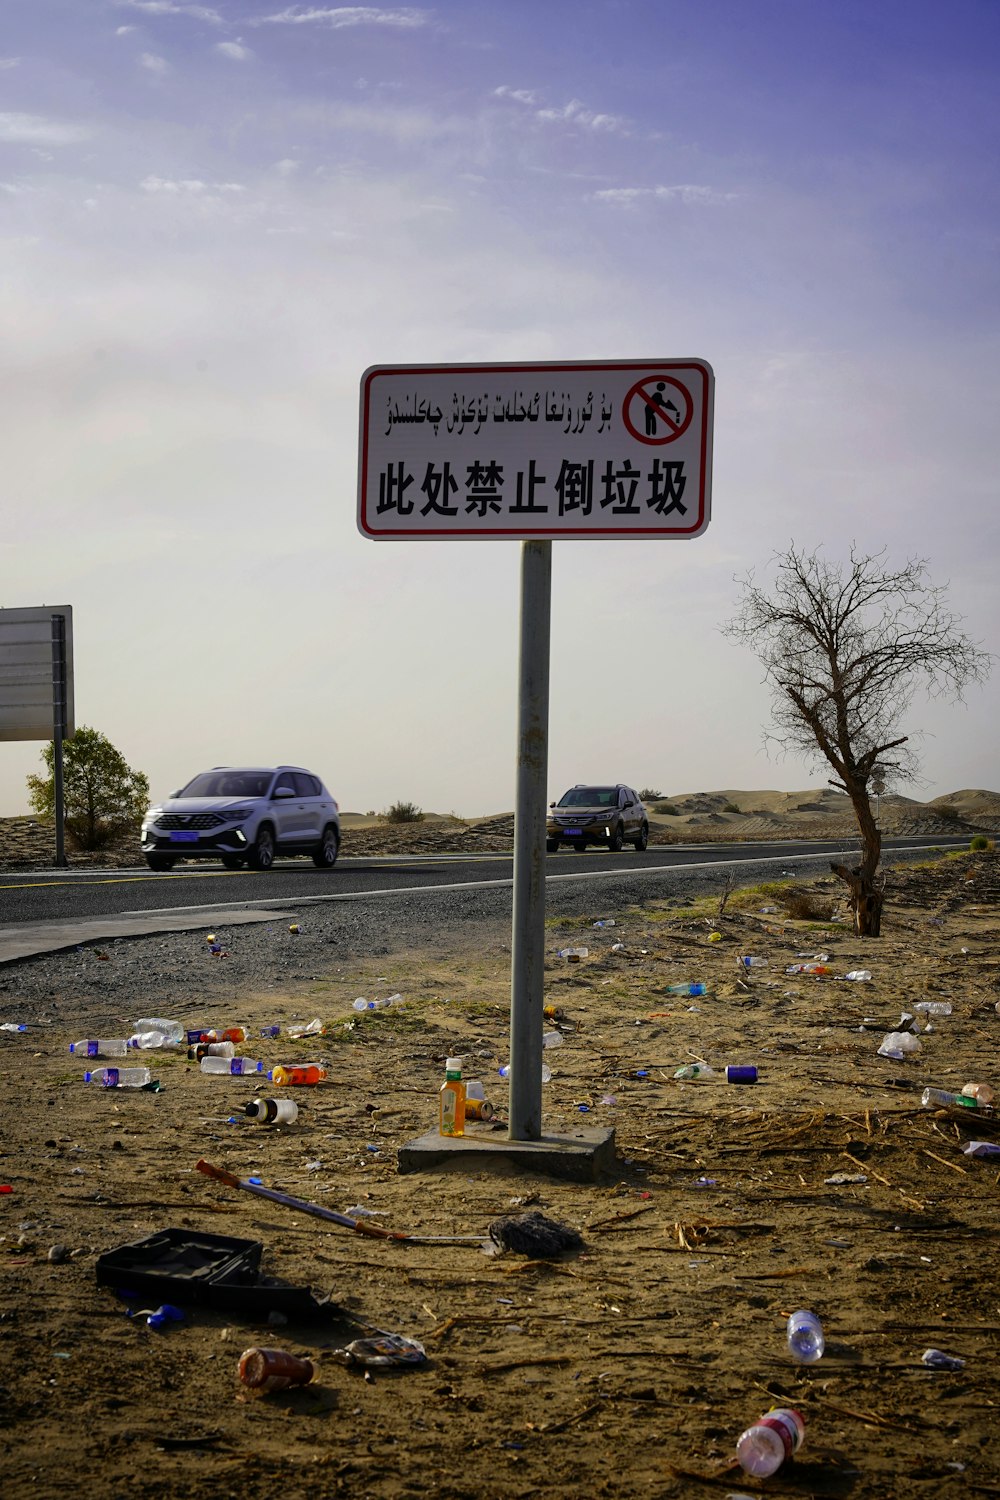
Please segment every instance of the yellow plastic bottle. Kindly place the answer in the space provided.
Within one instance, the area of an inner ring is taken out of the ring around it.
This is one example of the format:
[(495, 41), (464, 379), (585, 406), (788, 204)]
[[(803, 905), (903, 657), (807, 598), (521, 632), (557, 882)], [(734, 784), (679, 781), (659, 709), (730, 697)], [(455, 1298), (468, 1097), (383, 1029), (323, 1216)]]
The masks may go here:
[(461, 1058), (448, 1058), (446, 1062), (446, 1077), (439, 1094), (439, 1132), (442, 1136), (459, 1137), (464, 1135), (466, 1089), (461, 1076)]

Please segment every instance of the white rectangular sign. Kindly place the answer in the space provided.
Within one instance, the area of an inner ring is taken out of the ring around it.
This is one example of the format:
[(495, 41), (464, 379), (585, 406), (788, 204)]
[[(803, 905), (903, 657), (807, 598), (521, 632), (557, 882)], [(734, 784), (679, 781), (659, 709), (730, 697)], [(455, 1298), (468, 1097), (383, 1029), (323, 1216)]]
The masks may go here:
[(72, 653), (72, 608), (68, 606), (0, 609), (0, 741), (21, 740), (48, 740), (54, 737), (54, 689), (57, 659), (53, 651), (53, 617), (63, 617), (63, 657), (62, 690), (64, 698), (63, 737), (70, 738), (74, 732), (73, 658)]
[(358, 526), (371, 539), (691, 538), (706, 530), (710, 515), (714, 374), (700, 358), (635, 361), (475, 365), (375, 366), (366, 371), (361, 382)]

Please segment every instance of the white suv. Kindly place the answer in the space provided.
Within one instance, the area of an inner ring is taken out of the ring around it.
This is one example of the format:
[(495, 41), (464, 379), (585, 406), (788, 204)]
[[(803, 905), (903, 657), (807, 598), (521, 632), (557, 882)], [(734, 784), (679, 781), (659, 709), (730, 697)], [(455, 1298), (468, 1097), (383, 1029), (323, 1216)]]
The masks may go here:
[(216, 858), (229, 870), (247, 865), (256, 870), (270, 869), (276, 854), (310, 854), (319, 869), (332, 869), (338, 857), (340, 838), (338, 805), (318, 777), (300, 767), (284, 766), (275, 768), (245, 767), (218, 767), (200, 774), (165, 801), (148, 809), (142, 824), (141, 847), (147, 863), (153, 871), (169, 871), (179, 858)]

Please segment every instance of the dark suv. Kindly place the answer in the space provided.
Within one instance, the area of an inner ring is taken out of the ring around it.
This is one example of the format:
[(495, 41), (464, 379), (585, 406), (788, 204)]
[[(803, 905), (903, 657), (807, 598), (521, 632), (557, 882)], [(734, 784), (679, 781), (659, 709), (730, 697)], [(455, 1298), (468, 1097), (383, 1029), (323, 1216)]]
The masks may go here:
[(611, 851), (619, 852), (627, 841), (638, 851), (645, 850), (648, 842), (648, 820), (645, 808), (635, 791), (623, 784), (607, 785), (578, 784), (565, 793), (558, 803), (552, 803), (547, 821), (547, 850), (554, 853), (562, 842), (582, 852), (590, 844), (605, 844)]
[(149, 809), (142, 823), (141, 846), (147, 863), (153, 871), (169, 871), (178, 858), (216, 858), (231, 870), (246, 864), (257, 871), (270, 869), (276, 854), (310, 854), (316, 867), (331, 870), (337, 861), (340, 839), (339, 806), (319, 778), (300, 767), (283, 766), (275, 768), (247, 767), (218, 767), (200, 774), (165, 801)]

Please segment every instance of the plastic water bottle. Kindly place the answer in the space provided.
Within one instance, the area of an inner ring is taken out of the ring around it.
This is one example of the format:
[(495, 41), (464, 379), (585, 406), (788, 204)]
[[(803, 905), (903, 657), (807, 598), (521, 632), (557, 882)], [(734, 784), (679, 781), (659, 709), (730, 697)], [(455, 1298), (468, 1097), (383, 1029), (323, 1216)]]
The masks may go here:
[(9, 1022), (0, 1024), (0, 1031), (6, 1032), (21, 1033), (27, 1032), (28, 1028), (26, 1024)]
[(123, 1057), (127, 1055), (130, 1044), (124, 1039), (84, 1039), (70, 1044), (69, 1049), (70, 1053), (90, 1058), (105, 1057)]
[(358, 997), (353, 1003), (352, 1008), (356, 1011), (361, 1012), (381, 1010), (387, 1008), (392, 1004), (395, 997), (387, 997), (380, 999), (367, 1000), (363, 997)]
[(737, 962), (745, 968), (756, 967), (767, 967), (768, 963), (767, 959), (763, 957), (754, 955), (743, 955), (738, 957)]
[(202, 1072), (212, 1074), (242, 1075), (263, 1072), (263, 1062), (254, 1060), (244, 1057), (230, 1057), (206, 1056), (200, 1059), (199, 1066)]
[(298, 1106), (293, 1100), (268, 1098), (258, 1098), (245, 1105), (245, 1115), (260, 1124), (281, 1124), (294, 1122), (298, 1114)]
[(268, 1080), (279, 1086), (292, 1086), (315, 1085), (327, 1076), (325, 1068), (316, 1063), (281, 1065), (267, 1073)]
[(570, 962), (577, 962), (589, 956), (589, 949), (586, 947), (568, 947), (563, 949), (557, 950), (557, 956), (565, 959)]
[(84, 1074), (84, 1082), (97, 1082), (104, 1088), (127, 1087), (141, 1088), (151, 1082), (151, 1070), (146, 1067), (123, 1068), (109, 1067)]
[(675, 1071), (673, 1078), (684, 1080), (713, 1078), (717, 1076), (716, 1070), (706, 1064), (691, 1064), (683, 1066)]
[(702, 982), (685, 982), (666, 986), (663, 993), (670, 995), (700, 996), (706, 994), (707, 986)]
[(804, 1436), (804, 1421), (799, 1412), (788, 1408), (773, 1408), (742, 1433), (737, 1442), (736, 1456), (744, 1471), (756, 1477), (766, 1477), (776, 1472), (785, 1460), (793, 1456), (801, 1446)]
[(795, 1360), (804, 1364), (811, 1364), (821, 1360), (825, 1349), (825, 1341), (820, 1319), (812, 1312), (804, 1309), (794, 1312), (789, 1318), (787, 1324), (787, 1339), (789, 1351)]
[(134, 1029), (136, 1034), (155, 1031), (160, 1032), (174, 1044), (180, 1043), (185, 1040), (185, 1028), (178, 1022), (171, 1019), (155, 1018), (142, 1018), (136, 1021)]
[(200, 1061), (204, 1057), (209, 1056), (214, 1057), (233, 1058), (235, 1054), (235, 1044), (231, 1042), (217, 1042), (213, 1043), (200, 1043), (188, 1049), (187, 1059)]
[(866, 982), (872, 979), (871, 971), (864, 969), (848, 971), (845, 975), (845, 979), (849, 981), (855, 981)]
[(952, 1006), (950, 1002), (932, 1001), (923, 1001), (914, 1004), (913, 1009), (914, 1013), (936, 1016), (947, 1016), (952, 1014)]
[[(287, 1034), (292, 1040), (322, 1034), (325, 1029), (321, 1018), (314, 1018), (311, 1022), (293, 1024), (287, 1028)], [(359, 1008), (356, 1001), (353, 1008)], [(277, 1028), (273, 1034), (277, 1035)]]
[(173, 1049), (181, 1045), (181, 1040), (158, 1029), (138, 1030), (129, 1040), (129, 1047), (142, 1050)]
[(563, 1045), (565, 1040), (563, 1033), (557, 1030), (553, 1030), (545, 1033), (543, 1033), (542, 1042), (543, 1049), (549, 1049)]
[(977, 1098), (966, 1094), (957, 1094), (935, 1088), (928, 1087), (923, 1090), (921, 1097), (921, 1103), (924, 1108), (931, 1108), (957, 1106), (974, 1109), (979, 1108), (979, 1102)]
[[(506, 1082), (510, 1082), (511, 1072), (510, 1063), (500, 1067), (498, 1071), (500, 1078)], [(552, 1075), (551, 1069), (547, 1065), (543, 1063), (541, 1073), (541, 1080), (544, 1085), (551, 1081)]]

